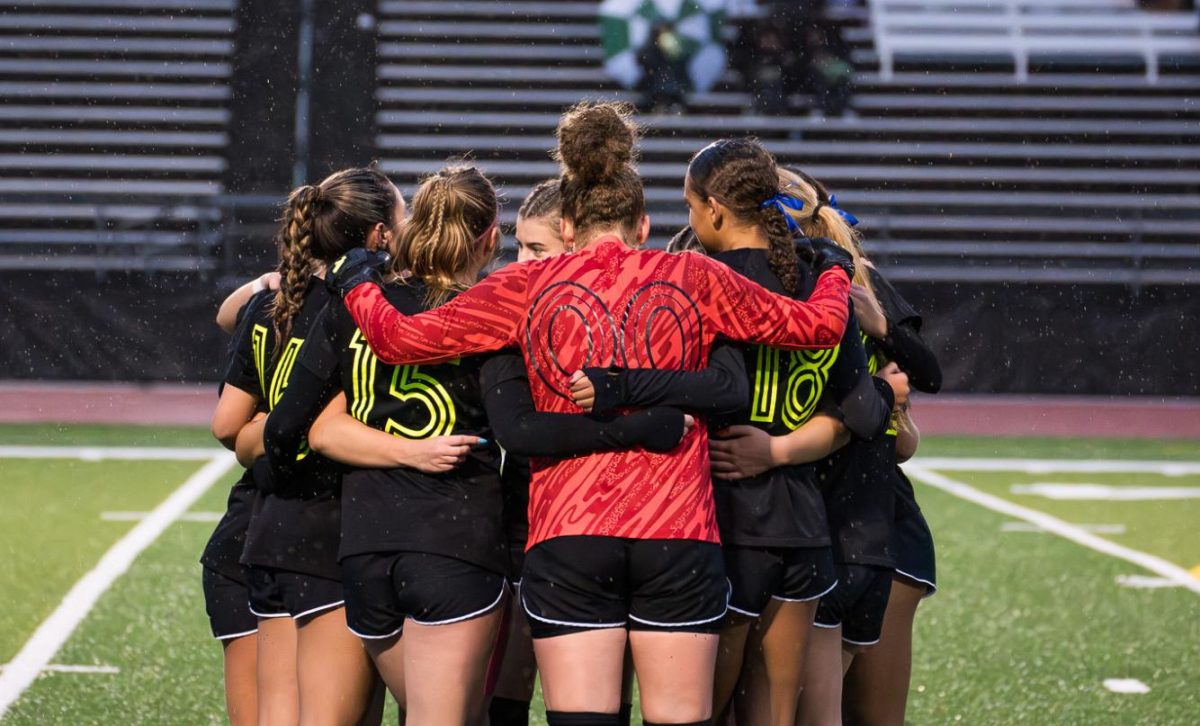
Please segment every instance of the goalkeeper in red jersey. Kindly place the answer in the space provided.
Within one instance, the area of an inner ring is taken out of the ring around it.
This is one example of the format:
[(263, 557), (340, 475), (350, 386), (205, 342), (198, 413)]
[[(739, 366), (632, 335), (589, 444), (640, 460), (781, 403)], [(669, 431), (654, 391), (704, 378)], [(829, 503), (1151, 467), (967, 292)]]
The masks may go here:
[[(351, 254), (336, 266), (331, 281), (379, 359), (392, 364), (430, 363), (509, 346), (521, 347), (538, 409), (551, 412), (579, 412), (570, 395), (570, 376), (587, 365), (700, 370), (717, 336), (793, 349), (834, 347), (840, 341), (847, 318), (849, 256), (822, 258), (816, 268), (822, 274), (806, 303), (777, 296), (701, 255), (638, 250), (649, 233), (641, 181), (633, 165), (637, 130), (623, 105), (580, 104), (559, 122), (557, 155), (562, 164), (563, 236), (578, 253), (505, 267), (438, 310), (404, 317), (382, 295), (368, 254)], [(704, 427), (696, 426), (671, 453), (657, 454), (639, 448), (560, 460), (533, 460), (523, 604), (534, 628), (535, 646), (550, 724), (616, 724), (623, 657), (628, 638), (639, 682), (645, 723), (708, 723), (711, 718), (712, 676), (720, 623), (729, 593), (717, 533)]]

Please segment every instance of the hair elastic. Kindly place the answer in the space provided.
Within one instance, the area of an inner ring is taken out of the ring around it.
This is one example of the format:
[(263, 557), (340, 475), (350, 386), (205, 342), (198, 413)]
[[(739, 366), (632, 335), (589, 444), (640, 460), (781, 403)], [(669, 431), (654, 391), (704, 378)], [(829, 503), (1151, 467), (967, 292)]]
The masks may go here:
[(760, 204), (760, 208), (763, 209), (773, 206), (782, 214), (789, 230), (794, 233), (800, 232), (799, 226), (787, 210), (790, 209), (797, 211), (801, 211), (804, 207), (804, 202), (795, 197), (781, 193), (777, 193)]
[(840, 209), (837, 203), (836, 195), (831, 195), (830, 198), (829, 206), (837, 212), (850, 227), (855, 227), (860, 223), (856, 216), (844, 210)]

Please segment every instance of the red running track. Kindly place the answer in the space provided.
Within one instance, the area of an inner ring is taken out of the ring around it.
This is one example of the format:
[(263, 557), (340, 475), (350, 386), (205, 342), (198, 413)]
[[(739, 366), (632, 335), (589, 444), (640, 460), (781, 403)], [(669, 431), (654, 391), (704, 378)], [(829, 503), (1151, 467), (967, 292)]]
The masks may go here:
[[(1200, 440), (1200, 398), (1163, 399), (996, 395), (943, 395), (915, 397), (913, 411), (923, 435), (1094, 437)], [(9, 381), (0, 383), (0, 423), (92, 423), (158, 425), (207, 425), (217, 398), (215, 384), (58, 383)]]

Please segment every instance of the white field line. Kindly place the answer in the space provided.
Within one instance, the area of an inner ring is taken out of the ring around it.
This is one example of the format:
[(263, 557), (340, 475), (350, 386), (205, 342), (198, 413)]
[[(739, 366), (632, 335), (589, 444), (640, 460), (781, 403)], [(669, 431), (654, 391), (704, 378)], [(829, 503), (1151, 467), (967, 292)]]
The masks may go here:
[(1137, 679), (1125, 678), (1121, 679), (1113, 678), (1103, 680), (1103, 685), (1109, 692), (1124, 694), (1142, 694), (1149, 693), (1151, 689), (1144, 683)]
[(1087, 501), (1145, 501), (1191, 499), (1200, 498), (1200, 487), (1111, 485), (1094, 483), (1074, 482), (1036, 482), (1025, 484), (1015, 484), (1010, 487), (1010, 493), (1039, 496), (1054, 500)]
[(221, 450), (213, 448), (191, 447), (105, 447), (83, 446), (0, 446), (0, 458), (45, 459), (77, 459), (85, 461), (120, 460), (164, 460), (207, 461), (213, 459)]
[(1147, 473), (1177, 476), (1200, 474), (1200, 462), (1127, 460), (1046, 460), (1007, 458), (962, 458), (916, 457), (910, 463), (928, 470), (958, 471), (1020, 472), (1033, 474), (1052, 473)]
[[(1096, 534), (1107, 534), (1120, 535), (1126, 533), (1126, 526), (1122, 524), (1076, 524), (1081, 529)], [(1046, 531), (1040, 527), (1024, 521), (1008, 522), (1001, 523), (1001, 532), (1041, 533)]]
[(1157, 557), (1111, 542), (1048, 514), (1013, 503), (942, 475), (923, 466), (909, 463), (904, 466), (905, 471), (912, 477), (952, 495), (1014, 518), (1024, 520), (1090, 549), (1130, 562), (1172, 581), (1200, 595), (1200, 579), (1193, 578), (1188, 571), (1179, 566)]
[[(120, 522), (141, 521), (151, 514), (150, 512), (128, 511), (106, 511), (100, 513), (100, 519), (104, 521), (115, 521)], [(224, 514), (220, 512), (204, 511), (191, 511), (179, 516), (177, 521), (212, 523), (219, 522)]]
[(1156, 589), (1180, 587), (1179, 583), (1173, 580), (1165, 578), (1143, 575), (1118, 575), (1115, 579), (1116, 583), (1124, 587), (1139, 589)]
[(208, 462), (190, 477), (145, 518), (133, 527), (107, 551), (94, 568), (73, 586), (56, 609), (38, 628), (0, 675), (0, 718), (44, 669), (103, 594), (119, 576), (126, 572), (139, 554), (157, 539), (170, 524), (182, 515), (219, 479), (237, 463), (232, 453), (221, 451), (215, 455), (209, 453)]
[[(90, 674), (120, 674), (120, 669), (114, 666), (100, 665), (73, 665), (49, 664), (42, 671), (47, 672), (73, 673)], [(0, 673), (8, 666), (6, 665), (0, 665)]]

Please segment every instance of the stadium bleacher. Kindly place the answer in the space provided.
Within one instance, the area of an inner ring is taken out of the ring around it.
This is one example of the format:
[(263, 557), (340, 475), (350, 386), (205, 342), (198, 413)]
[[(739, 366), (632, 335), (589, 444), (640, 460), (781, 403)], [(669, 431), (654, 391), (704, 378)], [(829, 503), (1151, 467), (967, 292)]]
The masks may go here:
[[(750, 100), (732, 71), (713, 92), (692, 97), (687, 115), (647, 117), (642, 170), (659, 243), (684, 222), (680, 184), (688, 156), (719, 135), (757, 134), (781, 157), (825, 180), (860, 218), (874, 254), (896, 279), (1145, 284), (1200, 284), (1200, 106), (1200, 35), (1180, 27), (1155, 51), (1153, 72), (1142, 53), (1128, 50), (1100, 59), (1002, 43), (1015, 37), (984, 28), (1002, 49), (986, 56), (939, 44), (915, 56), (904, 51), (904, 39), (930, 33), (967, 38), (972, 27), (942, 1), (875, 0), (841, 10), (844, 37), (853, 45), (858, 73), (854, 118), (809, 119), (809, 98), (794, 97), (792, 117), (749, 115)], [(49, 245), (94, 255), (72, 255), (73, 264), (192, 269), (213, 267), (223, 203), (219, 181), (224, 162), (233, 0), (25, 0), (5, 3), (0, 25), (0, 216), (0, 266), (58, 266), (65, 257), (44, 258)], [(470, 152), (504, 185), (511, 202), (556, 169), (546, 154), (559, 111), (580, 98), (632, 98), (601, 71), (595, 3), (570, 0), (528, 2), (381, 0), (379, 8), (378, 151), (384, 168), (406, 188), (449, 156)], [(1179, 19), (1135, 10), (1132, 0), (1052, 0), (1066, 9), (1056, 21), (1043, 12), (1020, 14), (1053, 24), (1121, 16), (1139, 29)], [(1120, 48), (1133, 35), (1099, 20), (1090, 29), (1093, 47)], [(1016, 0), (970, 0), (967, 21), (989, 23)], [(883, 6), (895, 11), (881, 28), (870, 24)], [(956, 17), (953, 28), (922, 22), (931, 17)]]
[[(808, 119), (807, 99), (795, 98), (795, 118), (767, 118), (745, 114), (750, 102), (732, 74), (714, 92), (692, 97), (688, 115), (647, 118), (642, 168), (658, 240), (685, 222), (679, 185), (687, 158), (718, 134), (754, 134), (764, 139), (783, 161), (797, 163), (838, 190), (842, 205), (858, 213), (872, 248), (896, 277), (925, 280), (1162, 283), (1200, 283), (1200, 163), (1200, 111), (1195, 102), (1200, 75), (1165, 63), (1153, 84), (1139, 67), (1072, 72), (1037, 67), (1023, 78), (1009, 69), (963, 70), (963, 57), (950, 51), (881, 76), (866, 5), (845, 14), (844, 34), (855, 46), (859, 77), (855, 119)], [(606, 79), (600, 70), (593, 2), (551, 2), (487, 3), (382, 1), (379, 145), (385, 168), (403, 178), (418, 174), (448, 155), (472, 151), (516, 199), (555, 168), (545, 154), (560, 107), (582, 97), (635, 98)], [(1193, 60), (1200, 56), (1200, 38), (1184, 36)], [(1072, 2), (1082, 21), (1089, 3)], [(1141, 18), (1129, 0), (1120, 12)]]
[(0, 221), (0, 269), (207, 270), (217, 266), (211, 252), (222, 211), (213, 202), (221, 193), (220, 177), (226, 166), (229, 58), (232, 53), (233, 0), (7, 0), (0, 4)]

